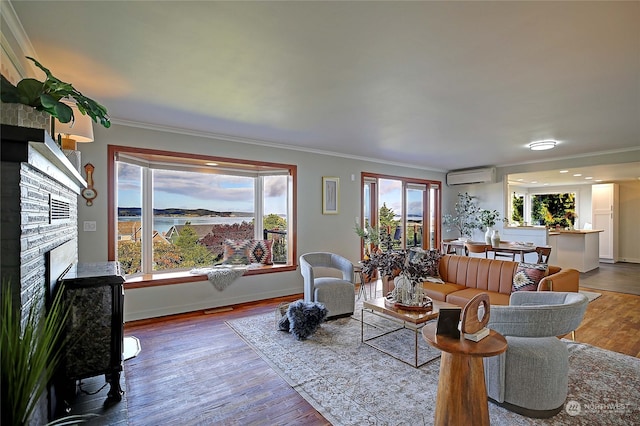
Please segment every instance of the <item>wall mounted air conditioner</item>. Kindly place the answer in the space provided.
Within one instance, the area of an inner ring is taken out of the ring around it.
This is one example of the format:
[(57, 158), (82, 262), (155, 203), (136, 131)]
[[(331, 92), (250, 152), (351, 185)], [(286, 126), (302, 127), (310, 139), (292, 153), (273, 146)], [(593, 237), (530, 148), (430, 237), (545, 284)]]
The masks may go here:
[(483, 168), (454, 171), (447, 173), (446, 177), (447, 181), (447, 185), (451, 186), (454, 185), (473, 184), (480, 183), (495, 183), (496, 170), (495, 167), (489, 167), (487, 168)]

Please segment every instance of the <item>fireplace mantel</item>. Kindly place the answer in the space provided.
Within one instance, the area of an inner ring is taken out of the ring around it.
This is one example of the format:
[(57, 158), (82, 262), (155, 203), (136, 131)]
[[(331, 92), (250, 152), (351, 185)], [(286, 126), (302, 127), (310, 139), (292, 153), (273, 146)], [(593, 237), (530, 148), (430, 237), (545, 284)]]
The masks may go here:
[(2, 124), (1, 128), (2, 142), (0, 154), (2, 161), (13, 162), (27, 162), (44, 173), (58, 180), (79, 194), (82, 188), (87, 187), (87, 182), (70, 162), (56, 143), (44, 129), (28, 128)]

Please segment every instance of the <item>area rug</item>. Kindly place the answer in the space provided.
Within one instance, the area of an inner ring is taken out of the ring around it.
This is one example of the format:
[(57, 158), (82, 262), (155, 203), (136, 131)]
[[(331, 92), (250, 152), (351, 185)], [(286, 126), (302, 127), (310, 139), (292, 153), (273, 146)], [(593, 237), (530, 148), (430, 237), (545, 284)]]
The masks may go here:
[(590, 303), (603, 295), (600, 293), (583, 290), (579, 290), (579, 293), (584, 294), (589, 300)]
[[(433, 425), (439, 368), (439, 359), (428, 363), (417, 369), (362, 343), (360, 339), (361, 328), (360, 321), (354, 318), (343, 318), (324, 323), (317, 332), (304, 341), (297, 341), (291, 334), (276, 330), (274, 314), (264, 314), (227, 321), (228, 325), (252, 347), (269, 365), (333, 425)], [(569, 396), (566, 410), (547, 420), (526, 418), (489, 403), (491, 425), (589, 425), (594, 424), (631, 425), (640, 417), (640, 360), (632, 357), (582, 344), (566, 341), (570, 354)], [(410, 346), (412, 335), (410, 330), (408, 336), (395, 336), (395, 339), (405, 339), (400, 356), (407, 356), (406, 346)], [(385, 326), (373, 320), (368, 332)], [(367, 315), (365, 321), (370, 322)]]

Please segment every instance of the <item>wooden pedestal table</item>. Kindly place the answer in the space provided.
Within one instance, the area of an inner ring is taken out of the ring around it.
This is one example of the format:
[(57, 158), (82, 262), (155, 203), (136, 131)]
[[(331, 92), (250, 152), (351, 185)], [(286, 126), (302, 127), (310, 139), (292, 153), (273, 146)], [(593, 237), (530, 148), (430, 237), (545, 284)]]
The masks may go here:
[(478, 342), (474, 342), (463, 337), (455, 338), (436, 334), (436, 323), (429, 323), (423, 327), (422, 334), (426, 341), (434, 347), (443, 351), (441, 360), (434, 425), (489, 425), (488, 401), (484, 377), (483, 358), (497, 355), (507, 350), (507, 340), (500, 334), (492, 330), (488, 336)]

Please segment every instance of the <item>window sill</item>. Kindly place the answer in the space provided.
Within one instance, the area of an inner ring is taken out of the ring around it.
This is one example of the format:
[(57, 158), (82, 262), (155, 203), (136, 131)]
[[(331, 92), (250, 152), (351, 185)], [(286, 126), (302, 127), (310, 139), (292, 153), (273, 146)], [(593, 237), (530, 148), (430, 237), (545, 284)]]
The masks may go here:
[[(130, 289), (143, 288), (157, 286), (184, 284), (194, 282), (207, 281), (207, 275), (196, 275), (192, 274), (188, 271), (182, 271), (178, 272), (161, 272), (157, 273), (140, 275), (132, 277), (126, 279), (124, 285), (124, 289)], [(247, 270), (242, 276), (248, 276), (282, 272), (295, 271), (298, 265), (274, 264), (275, 265), (265, 265), (261, 267)]]

